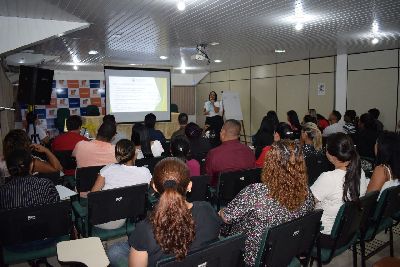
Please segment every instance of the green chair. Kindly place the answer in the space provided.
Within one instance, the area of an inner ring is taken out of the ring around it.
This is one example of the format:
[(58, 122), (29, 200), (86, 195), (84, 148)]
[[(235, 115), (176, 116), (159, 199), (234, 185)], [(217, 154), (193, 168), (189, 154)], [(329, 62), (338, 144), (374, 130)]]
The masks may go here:
[(0, 252), (0, 266), (5, 266), (28, 261), (36, 264), (38, 260), (43, 261), (47, 264), (46, 258), (57, 255), (56, 248), (56, 244), (61, 241), (69, 240), (72, 227), (71, 210), (71, 206), (70, 201), (62, 201), (57, 203), (34, 207), (19, 208), (8, 210), (4, 210), (0, 212), (0, 243), (1, 247)]
[(303, 256), (304, 258), (303, 265), (307, 266), (310, 258), (311, 252), (315, 243), (316, 239), (319, 234), (321, 224), (322, 210), (315, 210), (302, 217), (266, 230), (262, 237), (257, 256), (255, 266), (258, 267), (266, 266), (270, 267), (293, 266), (299, 266), (301, 265), (296, 256)]
[[(363, 220), (360, 227), (359, 244), (360, 244), (361, 260), (362, 266), (366, 266), (366, 260), (388, 246), (390, 247), (390, 255), (392, 258), (394, 254), (393, 239), (393, 218), (400, 210), (400, 186), (386, 188), (382, 193), (377, 203), (371, 203), (369, 208), (373, 210), (368, 212), (368, 217)], [(378, 233), (379, 233), (385, 230), (389, 230), (389, 240), (385, 242), (366, 255), (366, 251), (365, 247), (366, 243), (373, 241)], [(375, 195), (379, 194), (377, 191)]]
[[(322, 266), (322, 264), (326, 264), (330, 263), (333, 258), (341, 254), (352, 246), (356, 241), (358, 234), (360, 224), (362, 217), (362, 211), (358, 202), (346, 202), (340, 208), (336, 217), (331, 233), (328, 237), (324, 244), (321, 244), (321, 235), (317, 240), (316, 247), (313, 249), (311, 257), (311, 264), (315, 258), (318, 262), (318, 266)], [(356, 259), (353, 258), (353, 265), (356, 266)]]
[[(146, 213), (146, 207), (148, 184), (142, 184), (89, 193), (88, 195), (86, 207), (80, 206), (78, 202), (73, 202), (73, 210), (75, 214), (77, 228), (79, 233), (84, 237), (95, 236), (99, 237), (103, 241), (119, 237), (130, 234), (134, 229), (134, 224), (137, 220), (145, 217)], [(109, 230), (96, 227), (96, 225), (101, 224), (120, 219), (126, 219), (125, 224), (120, 228)]]
[(205, 266), (214, 267), (241, 266), (242, 260), (242, 252), (244, 248), (244, 244), (246, 237), (241, 234), (237, 235), (231, 236), (212, 243), (199, 250), (191, 252), (181, 261), (178, 261), (173, 257), (168, 258), (158, 261), (156, 265), (158, 267), (181, 267), (192, 266), (207, 267)]

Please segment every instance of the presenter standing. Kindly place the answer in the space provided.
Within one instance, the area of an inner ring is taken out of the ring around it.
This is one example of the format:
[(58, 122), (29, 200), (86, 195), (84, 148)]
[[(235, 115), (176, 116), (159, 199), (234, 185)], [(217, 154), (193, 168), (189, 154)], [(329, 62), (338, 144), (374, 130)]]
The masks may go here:
[(203, 111), (206, 116), (205, 126), (208, 131), (209, 129), (210, 135), (210, 141), (213, 147), (217, 146), (220, 144), (220, 140), (219, 135), (223, 125), (223, 106), (222, 101), (217, 101), (217, 95), (215, 91), (211, 91), (209, 95), (209, 100), (205, 102)]

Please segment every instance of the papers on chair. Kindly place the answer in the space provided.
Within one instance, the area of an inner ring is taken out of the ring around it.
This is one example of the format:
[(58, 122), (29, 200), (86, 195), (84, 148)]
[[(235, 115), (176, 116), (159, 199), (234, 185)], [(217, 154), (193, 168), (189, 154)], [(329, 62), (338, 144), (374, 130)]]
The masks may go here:
[(66, 187), (61, 185), (56, 185), (56, 188), (59, 194), (61, 200), (65, 200), (68, 199), (72, 196), (78, 194), (74, 191), (73, 191)]

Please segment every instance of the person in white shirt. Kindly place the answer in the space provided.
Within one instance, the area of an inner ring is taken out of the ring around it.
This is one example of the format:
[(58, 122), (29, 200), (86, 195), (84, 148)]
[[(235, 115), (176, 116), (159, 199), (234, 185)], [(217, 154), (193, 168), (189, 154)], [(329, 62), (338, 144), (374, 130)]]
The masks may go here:
[(28, 112), (26, 116), (27, 126), (26, 131), (31, 141), (31, 143), (36, 144), (48, 144), (50, 140), (49, 136), (48, 136), (45, 128), (43, 128), (38, 119), (37, 115), (33, 112)]
[(205, 129), (209, 132), (210, 137), (211, 135), (210, 142), (214, 148), (219, 145), (220, 141), (219, 136), (224, 123), (223, 118), (223, 106), (222, 101), (218, 101), (217, 95), (215, 91), (211, 91), (209, 94), (209, 100), (205, 102), (203, 112), (204, 115), (206, 115), (205, 125)]
[(329, 115), (329, 119), (330, 125), (324, 129), (323, 133), (322, 134), (323, 137), (327, 137), (332, 134), (337, 133), (345, 133), (345, 131), (343, 127), (345, 122), (341, 121), (341, 117), (342, 117), (339, 111), (333, 110), (331, 114)]
[[(122, 139), (115, 145), (115, 156), (118, 163), (109, 164), (101, 169), (96, 181), (91, 191), (92, 192), (128, 186), (145, 183), (149, 184), (152, 176), (149, 170), (145, 167), (140, 167), (134, 166), (136, 151), (134, 143), (127, 139)], [(102, 224), (95, 226), (104, 229), (114, 229), (122, 227), (126, 220), (122, 219)]]
[(326, 154), (329, 161), (335, 166), (335, 170), (322, 173), (310, 188), (316, 201), (316, 209), (323, 209), (323, 214), (321, 219), (323, 228), (322, 234), (330, 235), (334, 223), (338, 212), (340, 208), (345, 202), (358, 200), (361, 196), (365, 195), (367, 187), (367, 181), (364, 173), (361, 168), (360, 158), (350, 137), (343, 133), (337, 133), (329, 136), (327, 143), (327, 150)]

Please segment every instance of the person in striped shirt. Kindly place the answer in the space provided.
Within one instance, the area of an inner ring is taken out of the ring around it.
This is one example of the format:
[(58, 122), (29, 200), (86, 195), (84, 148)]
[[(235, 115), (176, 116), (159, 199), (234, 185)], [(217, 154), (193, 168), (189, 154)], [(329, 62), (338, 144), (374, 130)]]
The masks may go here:
[(30, 151), (22, 150), (15, 150), (7, 157), (6, 162), (8, 170), (12, 178), (5, 184), (0, 187), (0, 210), (24, 207), (29, 207), (53, 203), (60, 201), (60, 198), (54, 184), (48, 179), (37, 177), (32, 175), (33, 163), (32, 156)]

